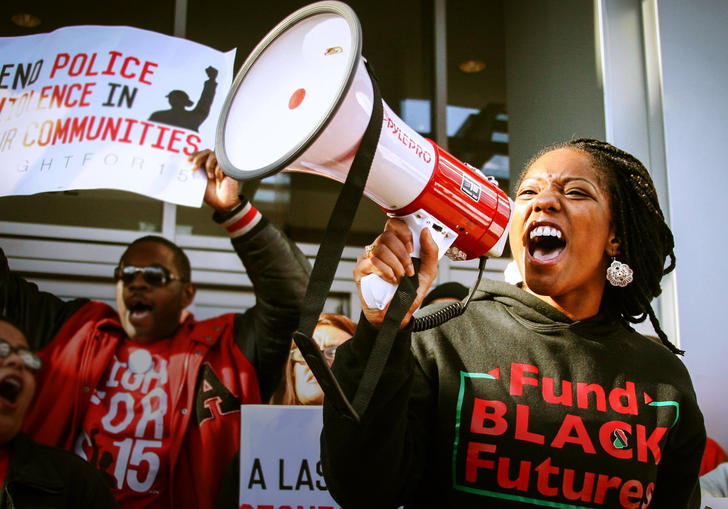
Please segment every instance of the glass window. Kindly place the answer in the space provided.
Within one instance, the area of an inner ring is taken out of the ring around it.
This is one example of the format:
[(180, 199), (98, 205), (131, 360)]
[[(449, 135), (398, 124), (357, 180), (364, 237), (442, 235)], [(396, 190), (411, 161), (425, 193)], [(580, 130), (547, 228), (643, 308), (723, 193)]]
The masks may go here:
[[(82, 190), (53, 193), (42, 193), (37, 195), (0, 197), (0, 217), (4, 221), (28, 222), (54, 225), (95, 227), (159, 232), (161, 228), (162, 204), (156, 200), (128, 192), (112, 190)], [(137, 27), (171, 35), (174, 27), (174, 0), (158, 0), (154, 2), (131, 0), (111, 7), (107, 2), (90, 2), (78, 0), (72, 0), (65, 2), (4, 2), (0, 12), (0, 37), (10, 37), (49, 32), (64, 26), (81, 25), (123, 25)]]
[(471, 0), (448, 0), (446, 16), (447, 24), (447, 124), (448, 150), (459, 159), (481, 170), (484, 174), (496, 177), (501, 188), (508, 192), (510, 180), (508, 117), (506, 102), (506, 66), (504, 8), (502, 0), (483, 0), (475, 9)]
[[(446, 0), (447, 94), (446, 121), (448, 151), (463, 162), (470, 164), (487, 176), (495, 177), (501, 189), (509, 194), (511, 181), (509, 146), (508, 113), (506, 103), (506, 75), (505, 24), (503, 0), (484, 0), (474, 9), (473, 2), (465, 0)], [(507, 242), (503, 256), (510, 257), (510, 249)]]
[(52, 225), (106, 228), (148, 232), (160, 232), (162, 220), (162, 204), (158, 201), (132, 193), (112, 190), (97, 189), (46, 193), (28, 196), (12, 196), (0, 197), (0, 217), (4, 221), (36, 223)]

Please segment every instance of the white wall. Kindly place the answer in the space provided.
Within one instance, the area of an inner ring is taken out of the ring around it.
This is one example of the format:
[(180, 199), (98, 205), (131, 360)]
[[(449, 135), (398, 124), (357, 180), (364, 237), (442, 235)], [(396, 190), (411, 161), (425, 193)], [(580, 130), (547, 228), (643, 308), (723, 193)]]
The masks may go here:
[(663, 106), (671, 225), (676, 238), (678, 311), (681, 345), (687, 352), (684, 360), (690, 371), (705, 419), (708, 434), (728, 450), (728, 398), (725, 393), (728, 382), (728, 333), (724, 322), (728, 308), (724, 294), (728, 281), (726, 254), (728, 250), (728, 232), (726, 206), (728, 187), (726, 148), (728, 144), (728, 36), (728, 3), (724, 0), (658, 0), (658, 13), (663, 75)]

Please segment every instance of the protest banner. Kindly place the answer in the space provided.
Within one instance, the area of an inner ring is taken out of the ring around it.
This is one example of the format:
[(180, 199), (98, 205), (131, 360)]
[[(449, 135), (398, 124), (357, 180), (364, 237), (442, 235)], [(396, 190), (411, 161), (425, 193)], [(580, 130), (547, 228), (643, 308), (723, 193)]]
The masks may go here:
[(724, 497), (719, 497), (703, 496), (701, 500), (701, 509), (728, 509), (728, 498)]
[(240, 509), (295, 509), (302, 507), (309, 509), (340, 509), (339, 505), (332, 499), (326, 487), (321, 468), (319, 439), (322, 427), (322, 406), (241, 405), (240, 487)]
[(193, 172), (187, 156), (198, 150), (213, 147), (218, 116), (232, 80), (235, 50), (221, 52), (191, 41), (131, 27), (77, 26), (62, 28), (46, 34), (0, 38), (0, 196), (33, 194), (46, 191), (105, 188), (126, 190), (181, 205), (201, 206), (206, 180), (203, 172)]

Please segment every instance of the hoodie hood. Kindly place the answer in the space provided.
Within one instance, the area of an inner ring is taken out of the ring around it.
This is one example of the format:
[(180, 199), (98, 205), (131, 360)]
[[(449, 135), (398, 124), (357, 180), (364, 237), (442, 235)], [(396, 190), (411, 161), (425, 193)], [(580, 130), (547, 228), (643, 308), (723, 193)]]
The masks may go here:
[(633, 330), (625, 322), (603, 312), (584, 320), (574, 321), (557, 309), (530, 293), (524, 290), (518, 285), (484, 278), (481, 282), (472, 301), (491, 301), (501, 304), (507, 313), (522, 325), (530, 330), (543, 334), (559, 334), (567, 330), (588, 338), (594, 339), (598, 338), (603, 339), (611, 334), (622, 334), (627, 330)]

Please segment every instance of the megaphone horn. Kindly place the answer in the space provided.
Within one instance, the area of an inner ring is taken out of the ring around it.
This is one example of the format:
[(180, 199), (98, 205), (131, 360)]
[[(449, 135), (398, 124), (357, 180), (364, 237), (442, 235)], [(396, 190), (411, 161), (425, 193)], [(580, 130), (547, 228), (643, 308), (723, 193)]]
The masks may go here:
[[(420, 229), (429, 227), (441, 254), (457, 259), (481, 258), (486, 254), (501, 255), (510, 218), (510, 200), (498, 186), (409, 127), (383, 102), (361, 55), (362, 39), (359, 21), (352, 9), (340, 1), (321, 1), (296, 10), (270, 31), (244, 62), (225, 100), (217, 128), (215, 151), (224, 173), (241, 181), (256, 180), (284, 170), (322, 175), (344, 183), (311, 274), (299, 328), (293, 337), (329, 400), (358, 420), (365, 410), (383, 369), (397, 328), (414, 299), (416, 288), (408, 277), (401, 284), (399, 298), (389, 307), (361, 384), (352, 402), (347, 398), (311, 336), (331, 283), (345, 241), (340, 217), (347, 217), (349, 228), (362, 191), (391, 215), (402, 217), (413, 231), (417, 252)], [(395, 294), (395, 287), (373, 275), (361, 285), (366, 304), (383, 309)]]
[[(362, 39), (360, 24), (352, 9), (339, 1), (322, 1), (301, 8), (274, 27), (250, 54), (236, 77), (223, 107), (216, 134), (216, 153), (225, 174), (243, 181), (263, 178), (283, 170), (316, 174), (344, 182), (372, 112), (372, 82), (361, 55)], [(511, 205), (506, 194), (477, 170), (460, 161), (407, 125), (384, 103), (382, 128), (364, 193), (391, 215), (410, 217), (408, 222), (415, 233), (423, 226), (431, 227), (441, 255), (447, 252), (452, 259), (472, 259), (484, 255), (499, 256), (504, 248)]]

